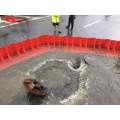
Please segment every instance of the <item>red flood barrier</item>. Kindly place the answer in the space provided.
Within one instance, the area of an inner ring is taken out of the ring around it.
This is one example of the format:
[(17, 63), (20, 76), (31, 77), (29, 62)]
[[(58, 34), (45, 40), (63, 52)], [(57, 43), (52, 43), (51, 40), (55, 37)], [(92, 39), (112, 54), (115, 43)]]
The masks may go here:
[(22, 19), (15, 17), (12, 15), (5, 15), (4, 18), (7, 22), (12, 22), (10, 23), (18, 22), (22, 22)]
[(33, 57), (38, 55), (43, 54), (47, 52), (61, 50), (65, 52), (72, 52), (86, 54), (91, 54), (107, 56), (114, 57), (119, 57), (120, 55), (120, 41), (116, 41), (107, 39), (86, 38), (78, 37), (58, 36), (53, 36), (43, 35), (45, 36), (41, 36), (34, 38), (28, 39), (23, 41), (11, 44), (7, 46), (3, 47), (0, 48), (0, 70), (2, 70), (11, 66), (17, 63)]

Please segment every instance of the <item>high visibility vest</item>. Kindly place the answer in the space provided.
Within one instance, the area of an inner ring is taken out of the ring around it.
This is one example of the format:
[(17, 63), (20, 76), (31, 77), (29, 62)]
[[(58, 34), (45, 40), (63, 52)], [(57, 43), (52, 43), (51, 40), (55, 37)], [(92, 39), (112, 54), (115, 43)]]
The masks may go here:
[(53, 15), (52, 18), (52, 23), (59, 23), (60, 21), (60, 15)]

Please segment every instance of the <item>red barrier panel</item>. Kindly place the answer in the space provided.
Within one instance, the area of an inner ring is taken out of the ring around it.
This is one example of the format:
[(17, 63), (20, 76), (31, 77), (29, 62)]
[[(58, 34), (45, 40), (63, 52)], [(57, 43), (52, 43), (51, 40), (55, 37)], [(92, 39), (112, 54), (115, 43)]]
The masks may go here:
[(5, 61), (5, 57), (7, 57), (7, 53), (5, 48), (0, 48), (0, 61), (3, 62)]
[(22, 19), (14, 17), (13, 15), (8, 15), (10, 16), (6, 15), (5, 14), (4, 18), (7, 22), (11, 22), (12, 23), (17, 22), (21, 22), (22, 20)]
[(57, 36), (51, 36), (46, 35), (42, 36), (35, 38), (28, 39), (21, 42), (16, 43), (0, 48), (0, 70), (7, 68), (10, 66), (22, 61), (41, 54), (51, 51), (61, 50), (65, 52), (72, 52), (88, 54), (106, 55), (117, 57), (119, 57), (120, 55), (120, 41), (116, 41), (107, 39), (86, 38), (78, 37)]
[(16, 47), (16, 44), (12, 44), (12, 45), (6, 47), (6, 50), (9, 57), (11, 59), (18, 55)]

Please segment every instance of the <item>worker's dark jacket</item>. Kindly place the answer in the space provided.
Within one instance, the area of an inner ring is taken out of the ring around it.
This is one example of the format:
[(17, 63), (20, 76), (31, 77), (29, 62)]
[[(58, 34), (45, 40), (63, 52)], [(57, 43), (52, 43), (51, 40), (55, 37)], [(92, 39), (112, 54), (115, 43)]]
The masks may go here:
[(74, 21), (75, 17), (75, 15), (69, 15), (69, 21)]

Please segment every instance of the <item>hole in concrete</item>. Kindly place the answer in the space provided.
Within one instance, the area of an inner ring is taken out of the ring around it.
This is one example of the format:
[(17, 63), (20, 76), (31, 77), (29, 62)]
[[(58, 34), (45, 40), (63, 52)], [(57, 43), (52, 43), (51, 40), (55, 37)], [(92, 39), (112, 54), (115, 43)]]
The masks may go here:
[(69, 60), (68, 63), (68, 67), (72, 69), (73, 70), (79, 70), (79, 69), (81, 65), (81, 59), (79, 58), (75, 58), (77, 59)]
[(74, 71), (79, 72), (83, 71), (82, 68), (83, 70), (83, 66), (89, 65), (88, 64), (84, 58), (85, 57), (80, 57), (70, 60), (69, 59), (67, 63), (69, 68)]

